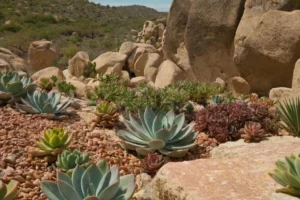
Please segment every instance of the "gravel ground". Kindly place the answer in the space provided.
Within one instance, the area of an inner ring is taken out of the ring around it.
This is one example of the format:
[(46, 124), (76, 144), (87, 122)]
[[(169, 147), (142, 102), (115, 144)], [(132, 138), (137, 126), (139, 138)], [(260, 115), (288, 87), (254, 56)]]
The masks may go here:
[[(74, 135), (71, 148), (76, 148), (84, 152), (89, 152), (91, 161), (94, 162), (104, 159), (108, 161), (110, 165), (119, 164), (121, 176), (129, 173), (140, 174), (142, 171), (140, 159), (135, 156), (123, 150), (117, 143), (114, 130), (104, 130), (97, 128), (91, 131), (91, 126), (76, 116), (64, 121), (54, 121), (39, 117), (36, 115), (22, 114), (9, 107), (0, 107), (0, 179), (6, 183), (13, 179), (20, 182), (19, 192), (16, 199), (29, 200), (42, 200), (47, 199), (41, 191), (39, 185), (42, 180), (56, 180), (56, 166), (53, 164), (49, 164), (41, 158), (35, 157), (27, 153), (29, 148), (35, 147), (35, 143), (40, 137), (41, 133), (45, 130), (50, 128), (61, 127), (68, 128)], [(192, 160), (199, 158), (206, 158), (209, 154), (205, 151), (205, 147), (209, 146), (208, 150), (217, 145), (213, 144), (210, 147), (205, 137), (200, 135), (198, 140), (201, 144), (184, 158), (180, 159), (173, 159), (172, 161)]]

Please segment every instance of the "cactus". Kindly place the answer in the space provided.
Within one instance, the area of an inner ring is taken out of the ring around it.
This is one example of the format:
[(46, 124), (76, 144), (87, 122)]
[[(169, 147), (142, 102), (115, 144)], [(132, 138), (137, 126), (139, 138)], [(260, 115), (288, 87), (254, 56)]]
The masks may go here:
[(62, 200), (129, 200), (132, 196), (135, 189), (134, 176), (133, 174), (128, 175), (120, 177), (119, 174), (119, 170), (117, 166), (109, 167), (106, 161), (101, 161), (96, 164), (92, 164), (86, 169), (85, 169), (78, 165), (75, 168), (71, 177), (65, 174), (58, 171), (57, 174), (57, 182), (49, 181), (41, 181), (41, 189), (49, 199)]

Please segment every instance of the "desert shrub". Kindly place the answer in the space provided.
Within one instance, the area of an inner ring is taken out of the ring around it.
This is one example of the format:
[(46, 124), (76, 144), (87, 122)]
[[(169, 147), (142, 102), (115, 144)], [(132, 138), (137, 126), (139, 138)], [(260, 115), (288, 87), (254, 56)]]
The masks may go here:
[(57, 84), (57, 89), (62, 93), (64, 93), (69, 96), (74, 96), (75, 90), (76, 92), (76, 88), (73, 84), (69, 83), (65, 82), (67, 81), (62, 81), (58, 83)]
[(240, 139), (240, 135), (239, 130), (244, 127), (245, 123), (250, 121), (260, 123), (262, 128), (269, 132), (276, 132), (278, 129), (277, 123), (278, 125), (279, 120), (278, 116), (276, 112), (269, 111), (268, 107), (264, 105), (256, 103), (252, 103), (248, 104), (243, 101), (238, 101), (230, 104), (228, 103), (221, 104), (211, 105), (199, 111), (194, 113), (194, 119), (196, 123), (196, 129), (200, 132), (206, 131), (209, 136), (216, 139), (220, 142), (233, 141)]
[(24, 19), (25, 24), (26, 23), (37, 24), (41, 22), (48, 24), (54, 24), (58, 22), (56, 18), (55, 17), (51, 15), (35, 14), (29, 14), (31, 15), (27, 15)]
[(64, 57), (69, 58), (73, 58), (71, 57), (75, 56), (75, 54), (79, 51), (76, 45), (70, 45), (70, 46), (63, 48), (62, 49), (63, 55), (64, 53)]
[(0, 31), (3, 32), (15, 32), (13, 33), (19, 32), (22, 28), (22, 26), (20, 24), (16, 23), (9, 23), (11, 24), (6, 24), (2, 26), (1, 25)]

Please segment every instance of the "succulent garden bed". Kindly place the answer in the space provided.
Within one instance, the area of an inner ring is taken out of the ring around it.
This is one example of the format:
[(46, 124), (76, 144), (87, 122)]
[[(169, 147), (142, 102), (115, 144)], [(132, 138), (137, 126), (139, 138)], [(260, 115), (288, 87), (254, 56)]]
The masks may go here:
[[(279, 115), (286, 123), (285, 128), (296, 135), (300, 132), (296, 120), (292, 121), (289, 113), (297, 113), (298, 104), (288, 103), (282, 105), (279, 114), (273, 106), (274, 102), (267, 98), (259, 98), (255, 95), (241, 95), (236, 97), (220, 88), (212, 85), (186, 82), (173, 84), (163, 89), (156, 89), (148, 85), (141, 85), (136, 88), (129, 88), (126, 82), (122, 82), (118, 77), (112, 75), (99, 78), (99, 87), (87, 93), (88, 101), (84, 104), (75, 105), (79, 100), (74, 99), (74, 87), (68, 83), (62, 82), (56, 83), (55, 77), (50, 78), (54, 83), (49, 85), (49, 80), (43, 80), (39, 87), (31, 82), (30, 78), (21, 78), (15, 73), (0, 73), (0, 99), (4, 105), (0, 107), (0, 181), (0, 197), (6, 195), (5, 200), (10, 200), (13, 195), (18, 199), (29, 199), (40, 200), (48, 198), (62, 200), (66, 198), (74, 200), (91, 199), (93, 195), (99, 199), (105, 197), (109, 200), (130, 199), (135, 190), (134, 176), (144, 172), (153, 176), (166, 162), (176, 162), (210, 157), (208, 152), (221, 143), (243, 139), (247, 142), (259, 142), (278, 133), (281, 127)], [(81, 117), (85, 113), (94, 115), (94, 120), (87, 120)], [(281, 174), (276, 174), (271, 176), (280, 181)], [(284, 187), (289, 180), (285, 180), (281, 183)], [(297, 190), (288, 188), (291, 194)], [(65, 100), (60, 99), (62, 92)], [(76, 115), (76, 109), (82, 114)]]

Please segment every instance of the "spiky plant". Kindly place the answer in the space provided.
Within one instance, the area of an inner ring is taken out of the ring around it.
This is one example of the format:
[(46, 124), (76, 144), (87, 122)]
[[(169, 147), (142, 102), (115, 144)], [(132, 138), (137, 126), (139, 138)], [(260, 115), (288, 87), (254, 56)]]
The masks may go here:
[(50, 155), (51, 158), (53, 158), (51, 156), (56, 156), (61, 153), (66, 149), (67, 149), (71, 142), (72, 138), (72, 134), (70, 134), (66, 131), (61, 128), (55, 128), (53, 129), (45, 130), (42, 135), (41, 140), (36, 142), (37, 148), (30, 152), (31, 153), (36, 156), (45, 156)]
[(275, 180), (275, 181), (284, 187), (284, 188), (276, 190), (276, 192), (288, 194), (294, 196), (300, 197), (300, 156), (291, 155), (290, 157), (285, 157), (285, 160), (282, 161), (280, 160), (276, 162), (276, 168), (273, 172), (268, 174)]
[(48, 114), (62, 114), (66, 113), (65, 108), (67, 108), (71, 102), (69, 98), (63, 102), (59, 104), (59, 102), (61, 95), (60, 93), (55, 93), (52, 91), (48, 93), (42, 92), (44, 91), (35, 90), (33, 94), (28, 94), (26, 98), (22, 99), (23, 104), (16, 104), (17, 108), (22, 112), (33, 114), (45, 113)]
[(145, 172), (148, 173), (154, 173), (158, 171), (162, 166), (164, 164), (164, 160), (162, 155), (160, 155), (153, 153), (149, 153), (147, 157), (145, 157), (142, 161), (142, 166)]
[(86, 170), (78, 165), (77, 165), (73, 172), (71, 177), (65, 174), (58, 171), (57, 174), (57, 182), (49, 181), (41, 181), (41, 189), (49, 199), (54, 200), (121, 200), (129, 200), (132, 196), (135, 189), (134, 176), (133, 174), (128, 175), (120, 177), (119, 172), (118, 166), (114, 166), (109, 168), (108, 164), (104, 161), (100, 161), (99, 163), (90, 165)]
[(13, 99), (19, 98), (24, 96), (25, 95), (29, 92), (31, 92), (35, 89), (36, 85), (32, 84), (32, 81), (30, 77), (20, 77), (17, 72), (12, 72), (4, 73), (0, 72), (0, 103), (3, 102), (7, 102)]
[(96, 110), (94, 113), (96, 117), (93, 121), (98, 125), (102, 127), (110, 128), (115, 126), (118, 121), (119, 117), (118, 109), (116, 105), (114, 103), (105, 101), (101, 101), (96, 108)]
[(61, 169), (67, 173), (68, 175), (72, 174), (73, 170), (76, 166), (77, 165), (79, 165), (85, 168), (89, 166), (90, 165), (89, 160), (89, 155), (88, 153), (82, 154), (79, 150), (75, 149), (73, 152), (66, 150), (63, 151), (63, 153), (58, 155), (58, 159), (56, 163), (57, 167)]
[(263, 140), (267, 135), (265, 134), (265, 130), (261, 128), (261, 124), (256, 122), (249, 122), (245, 124), (244, 128), (240, 130), (241, 136), (241, 138), (243, 138), (245, 142), (249, 143), (252, 142), (259, 142)]
[(299, 137), (300, 135), (300, 99), (298, 98), (294, 98), (296, 99), (286, 100), (282, 103), (280, 101), (280, 106), (278, 110), (278, 112), (280, 119), (284, 122), (282, 125), (282, 127), (289, 131), (291, 131), (294, 135)]
[(190, 124), (184, 127), (185, 120), (185, 116), (183, 113), (177, 116), (175, 114), (173, 110), (172, 110), (167, 113), (163, 111), (155, 112), (149, 108), (139, 111), (139, 119), (130, 113), (129, 116), (130, 119), (124, 122), (128, 130), (118, 130), (118, 136), (122, 138), (124, 143), (120, 144), (125, 148), (131, 150), (135, 150), (139, 154), (146, 157), (148, 153), (152, 153), (158, 151), (162, 154), (172, 157), (181, 157), (185, 156), (189, 149), (193, 148), (195, 146), (194, 142), (197, 136), (197, 133), (192, 131), (194, 127), (194, 123), (190, 123)]
[(17, 181), (13, 180), (10, 181), (8, 185), (4, 184), (0, 179), (0, 200), (13, 200), (17, 194), (18, 190), (17, 190), (19, 183)]

